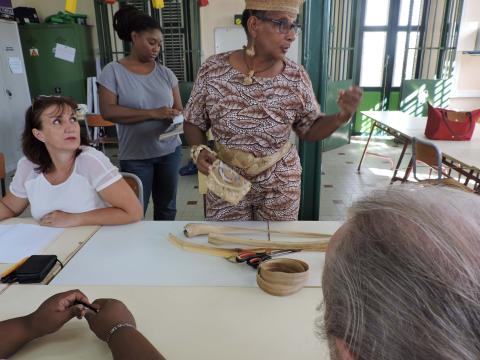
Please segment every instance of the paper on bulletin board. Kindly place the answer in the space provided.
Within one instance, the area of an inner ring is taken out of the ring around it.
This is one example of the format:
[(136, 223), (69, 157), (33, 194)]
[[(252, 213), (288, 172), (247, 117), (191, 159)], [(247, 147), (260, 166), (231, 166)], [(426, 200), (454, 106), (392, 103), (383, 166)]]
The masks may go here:
[(18, 57), (9, 57), (8, 59), (9, 67), (12, 73), (15, 74), (21, 74), (23, 73), (23, 69), (21, 59)]
[(55, 49), (55, 58), (61, 59), (73, 63), (75, 59), (76, 50), (75, 48), (64, 45), (57, 43)]

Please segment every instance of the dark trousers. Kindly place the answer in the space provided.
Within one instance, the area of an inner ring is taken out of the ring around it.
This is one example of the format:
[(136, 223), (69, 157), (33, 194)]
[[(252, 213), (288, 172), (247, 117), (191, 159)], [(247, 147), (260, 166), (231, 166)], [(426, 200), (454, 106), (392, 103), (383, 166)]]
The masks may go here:
[(152, 195), (154, 208), (154, 220), (175, 220), (176, 212), (176, 200), (178, 181), (178, 173), (181, 161), (181, 146), (178, 146), (173, 153), (163, 156), (155, 158), (139, 160), (120, 160), (120, 165), (121, 171), (132, 173), (138, 176), (141, 180), (143, 185), (144, 207), (144, 213), (146, 212), (151, 194)]

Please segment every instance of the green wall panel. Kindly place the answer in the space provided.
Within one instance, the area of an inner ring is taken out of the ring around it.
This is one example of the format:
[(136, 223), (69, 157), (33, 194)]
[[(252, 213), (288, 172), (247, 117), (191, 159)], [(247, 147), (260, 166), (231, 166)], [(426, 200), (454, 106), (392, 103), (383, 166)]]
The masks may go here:
[[(86, 89), (86, 78), (95, 75), (95, 63), (91, 41), (91, 27), (75, 24), (54, 25), (48, 24), (27, 24), (19, 27), (28, 80), (31, 96), (44, 95), (60, 95), (72, 97), (78, 102), (83, 103), (87, 102)], [(54, 57), (54, 51), (56, 44), (60, 44), (75, 48), (74, 63)], [(38, 56), (30, 56), (30, 49), (38, 49)]]
[(437, 107), (446, 107), (449, 101), (452, 87), (452, 79), (440, 80), (427, 80), (422, 79), (418, 80), (405, 80), (402, 85), (400, 109), (409, 114), (414, 116), (427, 115), (427, 101)]
[(381, 110), (381, 91), (365, 91), (361, 102), (359, 106), (359, 110), (357, 112), (354, 127), (354, 134), (360, 134), (369, 133), (372, 125), (372, 120), (364, 116), (359, 112), (364, 111), (368, 111)]
[(390, 95), (389, 104), (388, 108), (390, 109), (388, 110), (394, 111), (399, 110), (399, 102), (400, 92), (398, 91), (392, 91)]

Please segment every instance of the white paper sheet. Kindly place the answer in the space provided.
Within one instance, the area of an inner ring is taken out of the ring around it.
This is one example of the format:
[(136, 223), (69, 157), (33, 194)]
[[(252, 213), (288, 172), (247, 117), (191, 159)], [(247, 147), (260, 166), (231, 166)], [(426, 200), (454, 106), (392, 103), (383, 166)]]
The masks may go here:
[(183, 114), (182, 114), (175, 116), (172, 121), (172, 124), (180, 124), (184, 122), (184, 118)]
[(64, 230), (63, 228), (53, 228), (36, 225), (26, 224), (18, 224), (14, 225), (0, 225), (0, 263), (15, 263), (26, 257), (35, 254), (40, 254), (42, 249), (44, 249), (47, 245), (58, 237)]
[(73, 63), (75, 59), (76, 50), (75, 48), (64, 45), (57, 43), (55, 49), (55, 58), (61, 59)]
[(9, 57), (8, 60), (10, 69), (13, 74), (22, 74), (23, 72), (22, 63), (20, 58), (18, 57)]

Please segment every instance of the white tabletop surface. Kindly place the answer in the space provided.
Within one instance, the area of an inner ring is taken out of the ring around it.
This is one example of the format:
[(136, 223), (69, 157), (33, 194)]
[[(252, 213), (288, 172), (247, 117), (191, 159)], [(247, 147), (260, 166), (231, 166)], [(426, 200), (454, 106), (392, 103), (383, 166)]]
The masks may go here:
[[(68, 262), (75, 254), (89, 239), (100, 227), (98, 226), (79, 226), (81, 227), (67, 228), (54, 240), (45, 248), (39, 253), (41, 254), (56, 255), (63, 264), (67, 264)], [(32, 218), (12, 218), (1, 221), (2, 224), (39, 224)], [(53, 269), (45, 279), (44, 282), (48, 282), (60, 270), (60, 266), (56, 264)], [(0, 273), (11, 267), (12, 264), (0, 264)]]
[[(162, 222), (144, 221), (137, 224), (105, 227), (101, 228), (59, 274), (55, 278), (51, 283), (57, 285), (135, 285), (182, 286), (213, 286), (256, 287), (255, 270), (246, 264), (231, 263), (222, 258), (185, 251), (174, 246), (167, 239), (167, 234), (172, 233), (184, 239), (183, 229), (186, 222)], [(305, 259), (310, 264), (310, 276), (307, 286), (320, 286), (320, 276), (324, 261), (324, 253), (311, 253), (303, 252), (296, 254), (290, 254), (285, 257)], [(282, 224), (272, 224), (272, 226), (280, 226), (293, 231), (324, 231), (332, 234), (341, 224), (340, 222), (291, 222)], [(238, 226), (254, 226), (267, 229), (267, 222), (253, 222), (249, 223), (234, 223)], [(263, 240), (267, 240), (267, 234), (250, 234), (243, 237)], [(187, 240), (207, 245), (207, 236), (191, 238)], [(281, 236), (287, 241), (295, 241), (295, 239)], [(280, 240), (272, 235), (270, 240)]]
[(426, 125), (426, 117), (414, 117), (400, 111), (362, 111), (361, 113), (366, 116), (401, 133), (405, 135), (409, 131), (413, 129), (419, 129), (424, 130)]
[[(127, 305), (135, 317), (138, 328), (167, 359), (183, 360), (200, 359), (255, 360), (325, 360), (329, 358), (327, 344), (314, 335), (314, 319), (321, 315), (316, 309), (321, 302), (322, 294), (319, 288), (304, 289), (288, 297), (277, 297), (269, 295), (256, 288), (193, 288), (105, 286), (97, 287), (78, 286), (91, 300), (108, 297), (120, 299)], [(60, 331), (29, 343), (11, 359), (35, 360), (70, 359), (81, 360), (112, 359), (108, 347), (91, 333), (85, 320), (72, 319)], [(12, 318), (32, 312), (42, 302), (51, 295), (72, 288), (67, 286), (31, 286), (10, 286), (0, 297), (0, 319)]]
[(470, 141), (460, 141), (432, 140), (425, 137), (424, 132), (426, 125), (426, 117), (414, 117), (399, 111), (363, 111), (362, 114), (371, 118), (378, 122), (383, 124), (401, 133), (410, 139), (414, 137), (433, 143), (439, 148), (444, 155), (461, 163), (468, 167), (480, 170), (480, 126), (476, 126), (474, 133)]

